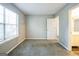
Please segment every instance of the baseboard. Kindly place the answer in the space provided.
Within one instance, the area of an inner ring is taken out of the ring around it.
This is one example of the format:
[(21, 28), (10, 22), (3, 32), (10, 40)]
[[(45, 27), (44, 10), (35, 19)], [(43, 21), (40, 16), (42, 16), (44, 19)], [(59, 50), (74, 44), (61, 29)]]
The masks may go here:
[(44, 38), (26, 38), (26, 40), (29, 39), (36, 39), (34, 40), (38, 39), (39, 41), (39, 39), (44, 40), (57, 40), (57, 37), (56, 39), (52, 39)]
[(24, 38), (23, 40), (18, 43), (18, 44), (13, 47), (7, 52), (5, 53), (8, 54), (20, 44), (26, 39)]
[(66, 46), (59, 42), (59, 44), (65, 48), (67, 50), (69, 50)]
[(29, 39), (39, 39), (37, 40), (42, 39), (40, 40), (44, 39), (44, 40), (48, 38), (26, 38), (26, 40)]

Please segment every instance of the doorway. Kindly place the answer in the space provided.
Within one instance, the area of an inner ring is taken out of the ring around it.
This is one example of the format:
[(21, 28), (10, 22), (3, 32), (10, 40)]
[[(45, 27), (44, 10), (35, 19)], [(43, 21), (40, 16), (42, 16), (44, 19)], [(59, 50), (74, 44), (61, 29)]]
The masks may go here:
[(47, 40), (57, 40), (59, 36), (59, 17), (58, 16), (54, 18), (51, 18), (47, 19)]
[(74, 8), (70, 9), (69, 13), (70, 12), (69, 18), (70, 17), (69, 21), (70, 25), (70, 34), (69, 32), (70, 37), (69, 35), (70, 41), (69, 40), (70, 44), (70, 50), (73, 51), (79, 51), (79, 5), (75, 6)]

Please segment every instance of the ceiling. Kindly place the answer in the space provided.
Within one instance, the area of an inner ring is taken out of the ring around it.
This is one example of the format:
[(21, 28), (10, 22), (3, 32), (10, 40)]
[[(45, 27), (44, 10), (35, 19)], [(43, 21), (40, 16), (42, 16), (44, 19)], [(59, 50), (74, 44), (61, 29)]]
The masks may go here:
[(56, 13), (67, 4), (65, 3), (14, 3), (14, 5), (18, 8), (26, 15), (54, 15)]

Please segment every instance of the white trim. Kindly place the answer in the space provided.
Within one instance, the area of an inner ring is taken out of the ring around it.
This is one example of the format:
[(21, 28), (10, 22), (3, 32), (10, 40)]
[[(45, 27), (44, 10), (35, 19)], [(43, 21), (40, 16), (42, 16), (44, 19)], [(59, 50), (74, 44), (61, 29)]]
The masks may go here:
[(67, 47), (60, 42), (58, 43), (66, 49), (66, 50), (70, 51)]
[(6, 42), (14, 39), (18, 37), (18, 35), (11, 37), (8, 39), (1, 41), (0, 40), (0, 45), (5, 43)]
[(18, 44), (13, 47), (8, 51), (5, 53), (8, 54), (20, 44), (26, 39), (24, 38), (23, 40), (18, 43)]
[(72, 32), (71, 29), (71, 9), (69, 9), (68, 13), (69, 19), (69, 23), (68, 34), (68, 45), (70, 52), (72, 50), (71, 39)]
[(53, 39), (41, 38), (27, 38), (24, 40), (47, 40), (58, 41), (57, 39)]
[(27, 38), (24, 40), (43, 40), (54, 41), (58, 42), (60, 40), (56, 39), (52, 39), (42, 38)]
[(26, 38), (26, 40), (29, 39), (42, 39), (40, 40), (44, 39), (45, 40), (46, 39), (47, 41), (47, 38)]

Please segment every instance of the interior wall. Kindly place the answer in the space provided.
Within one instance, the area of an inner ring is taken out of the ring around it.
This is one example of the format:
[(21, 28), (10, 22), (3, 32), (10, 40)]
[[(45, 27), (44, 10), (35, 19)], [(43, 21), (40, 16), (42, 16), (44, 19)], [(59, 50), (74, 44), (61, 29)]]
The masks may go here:
[(74, 34), (75, 35), (71, 35), (71, 45), (74, 46), (79, 46), (79, 33), (78, 35)]
[(25, 17), (24, 16), (19, 9), (17, 9), (14, 5), (7, 3), (3, 3), (5, 4), (0, 4), (6, 7), (19, 14), (19, 36), (14, 39), (9, 40), (5, 40), (2, 42), (0, 42), (0, 53), (6, 53), (10, 52), (11, 49), (24, 40), (25, 36)]
[(48, 18), (52, 18), (54, 16), (26, 16), (26, 39), (46, 39), (47, 37), (47, 20)]
[(69, 20), (69, 12), (70, 8), (71, 8), (75, 5), (77, 4), (74, 3), (70, 3), (72, 4), (67, 4), (64, 8), (57, 13), (56, 16), (59, 16), (59, 42), (62, 46), (68, 50), (69, 50), (69, 42), (70, 44), (69, 40), (70, 42), (69, 35), (70, 35), (69, 28), (69, 23), (70, 25)]

